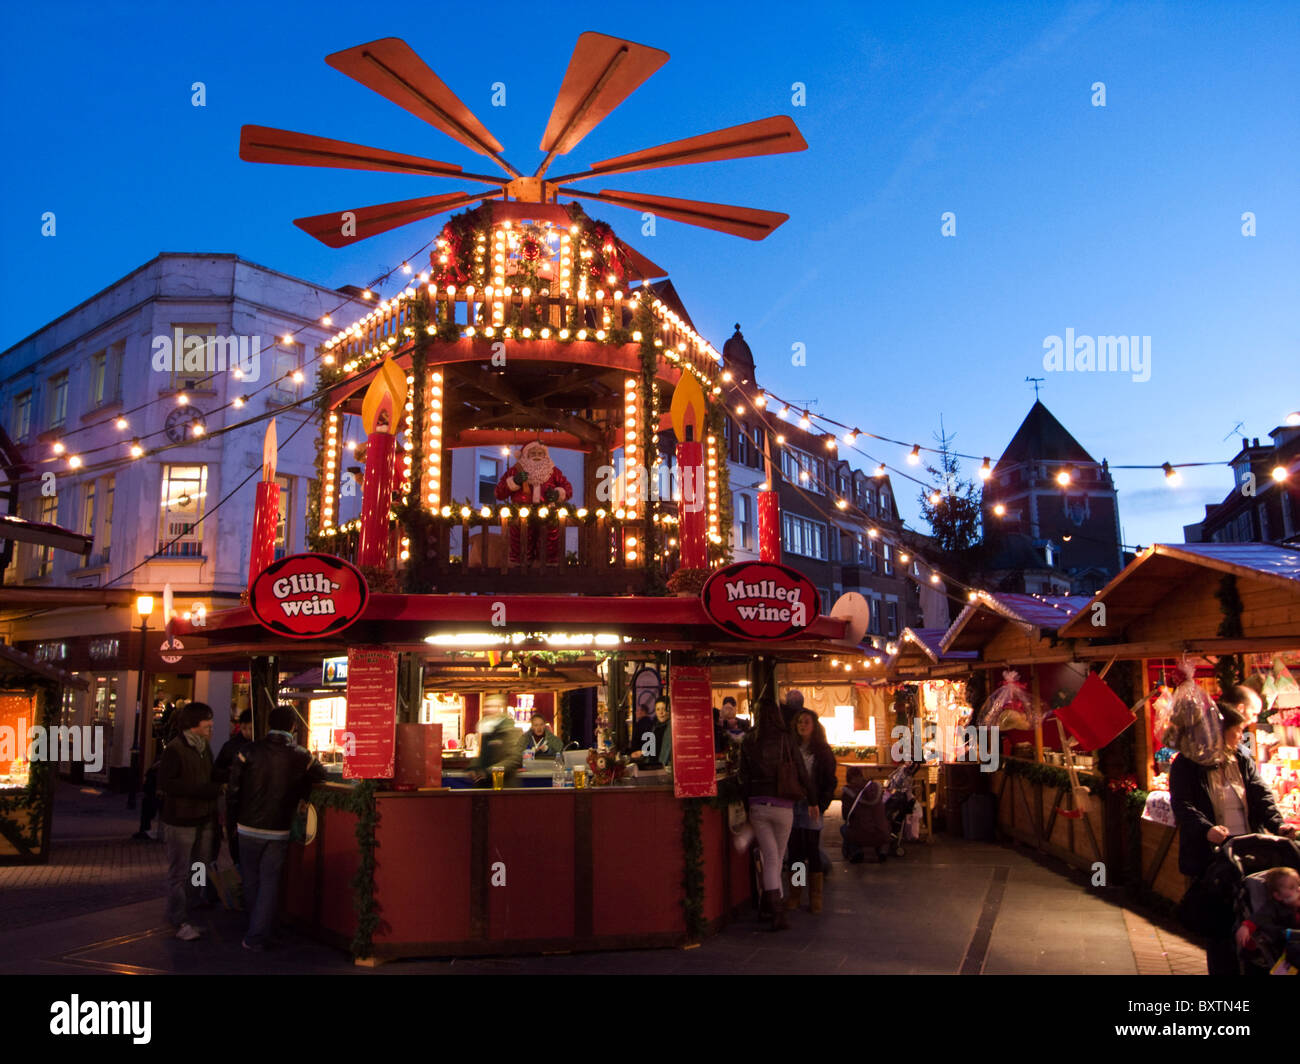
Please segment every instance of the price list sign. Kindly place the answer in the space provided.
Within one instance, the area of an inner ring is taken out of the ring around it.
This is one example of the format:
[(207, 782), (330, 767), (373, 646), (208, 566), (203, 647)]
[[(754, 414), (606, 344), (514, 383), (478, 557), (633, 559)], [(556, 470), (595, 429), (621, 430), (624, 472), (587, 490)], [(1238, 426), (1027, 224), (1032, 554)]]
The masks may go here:
[(671, 758), (675, 798), (711, 797), (716, 795), (716, 780), (712, 704), (712, 689), (709, 669), (702, 667), (678, 667), (672, 669), (670, 686), (672, 743)]
[(397, 654), (379, 647), (359, 647), (348, 650), (346, 700), (347, 708), (346, 729), (351, 741), (345, 744), (343, 777), (353, 779), (391, 779), (394, 773), (397, 681)]

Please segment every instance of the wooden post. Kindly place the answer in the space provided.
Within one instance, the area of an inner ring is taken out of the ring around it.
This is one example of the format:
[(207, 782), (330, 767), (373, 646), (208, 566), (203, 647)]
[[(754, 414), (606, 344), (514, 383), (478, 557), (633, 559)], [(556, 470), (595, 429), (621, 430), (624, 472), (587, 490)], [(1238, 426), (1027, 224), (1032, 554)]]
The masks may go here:
[(250, 669), (250, 686), (254, 728), (254, 738), (259, 739), (266, 737), (269, 729), (269, 715), (272, 708), (277, 704), (278, 692), (278, 661), (276, 655), (259, 655), (252, 659)]
[(1043, 741), (1041, 717), (1042, 709), (1040, 694), (1038, 667), (1030, 664), (1031, 685), (1030, 689), (1032, 703), (1038, 716), (1034, 729), (1035, 760), (1039, 763), (1044, 762), (1043, 751)]
[(1142, 696), (1142, 703), (1135, 725), (1138, 729), (1135, 744), (1135, 755), (1137, 762), (1136, 774), (1139, 788), (1143, 790), (1150, 790), (1154, 753), (1152, 749), (1151, 728), (1151, 701), (1147, 699), (1148, 675), (1148, 662), (1146, 658), (1132, 666), (1140, 671), (1135, 687)]

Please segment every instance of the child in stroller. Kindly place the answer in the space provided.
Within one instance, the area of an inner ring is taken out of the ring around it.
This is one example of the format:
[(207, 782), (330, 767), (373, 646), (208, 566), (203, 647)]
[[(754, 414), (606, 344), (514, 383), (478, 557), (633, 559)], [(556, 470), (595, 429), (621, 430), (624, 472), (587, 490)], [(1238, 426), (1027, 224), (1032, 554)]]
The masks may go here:
[(916, 803), (913, 793), (913, 782), (916, 772), (925, 765), (924, 760), (901, 764), (891, 775), (886, 787), (886, 812), (890, 822), (892, 852), (899, 857), (905, 854), (903, 846), (905, 821), (915, 811)]
[(1236, 942), (1242, 970), (1247, 974), (1293, 974), (1300, 964), (1300, 845), (1291, 839), (1265, 835), (1234, 836), (1223, 843), (1220, 852), (1238, 875), (1234, 890), (1234, 907), (1237, 919)]
[(841, 810), (844, 821), (840, 829), (843, 840), (842, 851), (844, 859), (852, 863), (860, 863), (869, 851), (875, 852), (879, 861), (883, 862), (889, 854), (902, 855), (904, 822), (916, 807), (912, 792), (912, 778), (924, 762), (916, 762), (903, 765), (893, 773), (884, 788), (878, 781), (866, 782), (862, 769), (851, 767), (846, 774), (846, 785), (841, 795)]
[(1246, 917), (1237, 929), (1236, 938), (1243, 965), (1255, 964), (1278, 974), (1295, 974), (1300, 967), (1300, 909), (1300, 873), (1294, 868), (1282, 866), (1246, 877), (1244, 884), (1252, 902)]

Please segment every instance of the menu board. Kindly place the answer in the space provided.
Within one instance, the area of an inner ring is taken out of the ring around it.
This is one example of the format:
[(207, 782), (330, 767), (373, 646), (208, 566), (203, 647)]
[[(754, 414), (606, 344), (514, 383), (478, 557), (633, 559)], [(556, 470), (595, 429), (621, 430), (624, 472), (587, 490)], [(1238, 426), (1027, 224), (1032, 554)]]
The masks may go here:
[(357, 647), (348, 650), (346, 701), (346, 736), (343, 777), (353, 779), (391, 779), (394, 774), (397, 685), (397, 654), (380, 647)]
[(671, 761), (675, 798), (711, 797), (716, 795), (715, 753), (712, 708), (712, 687), (709, 669), (704, 667), (674, 667), (671, 671)]

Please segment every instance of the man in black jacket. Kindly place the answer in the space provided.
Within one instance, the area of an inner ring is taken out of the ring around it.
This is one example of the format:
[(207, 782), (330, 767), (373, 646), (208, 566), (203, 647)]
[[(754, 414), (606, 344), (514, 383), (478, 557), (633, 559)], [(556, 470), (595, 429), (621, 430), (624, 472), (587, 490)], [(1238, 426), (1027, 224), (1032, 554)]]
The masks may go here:
[(326, 779), (326, 772), (307, 750), (297, 745), (293, 736), (294, 710), (288, 706), (278, 706), (270, 712), (268, 734), (239, 752), (233, 761), (228, 794), (229, 807), (236, 820), (241, 860), (240, 869), (250, 921), (243, 947), (258, 953), (273, 939), (280, 887), (290, 839), (290, 831), (299, 801), (308, 798), (313, 785)]
[[(240, 714), (232, 729), (231, 735), (218, 754), (213, 766), (213, 781), (219, 784), (228, 784), (234, 760), (238, 754), (252, 743), (252, 709), (245, 709)], [(239, 863), (238, 834), (236, 830), (236, 820), (227, 794), (225, 813), (225, 830), (230, 858), (237, 867)]]
[[(166, 915), (182, 940), (193, 941), (203, 934), (190, 922), (189, 913), (195, 904), (199, 885), (209, 885), (214, 879), (218, 843), (216, 831), (216, 804), (219, 788), (212, 780), (212, 756), (210, 748), (213, 711), (205, 704), (193, 701), (178, 712), (178, 734), (164, 749), (158, 776), (158, 788), (165, 794), (161, 818), (165, 826), (169, 892)], [(203, 873), (198, 884), (194, 883), (195, 875), (201, 868)]]

